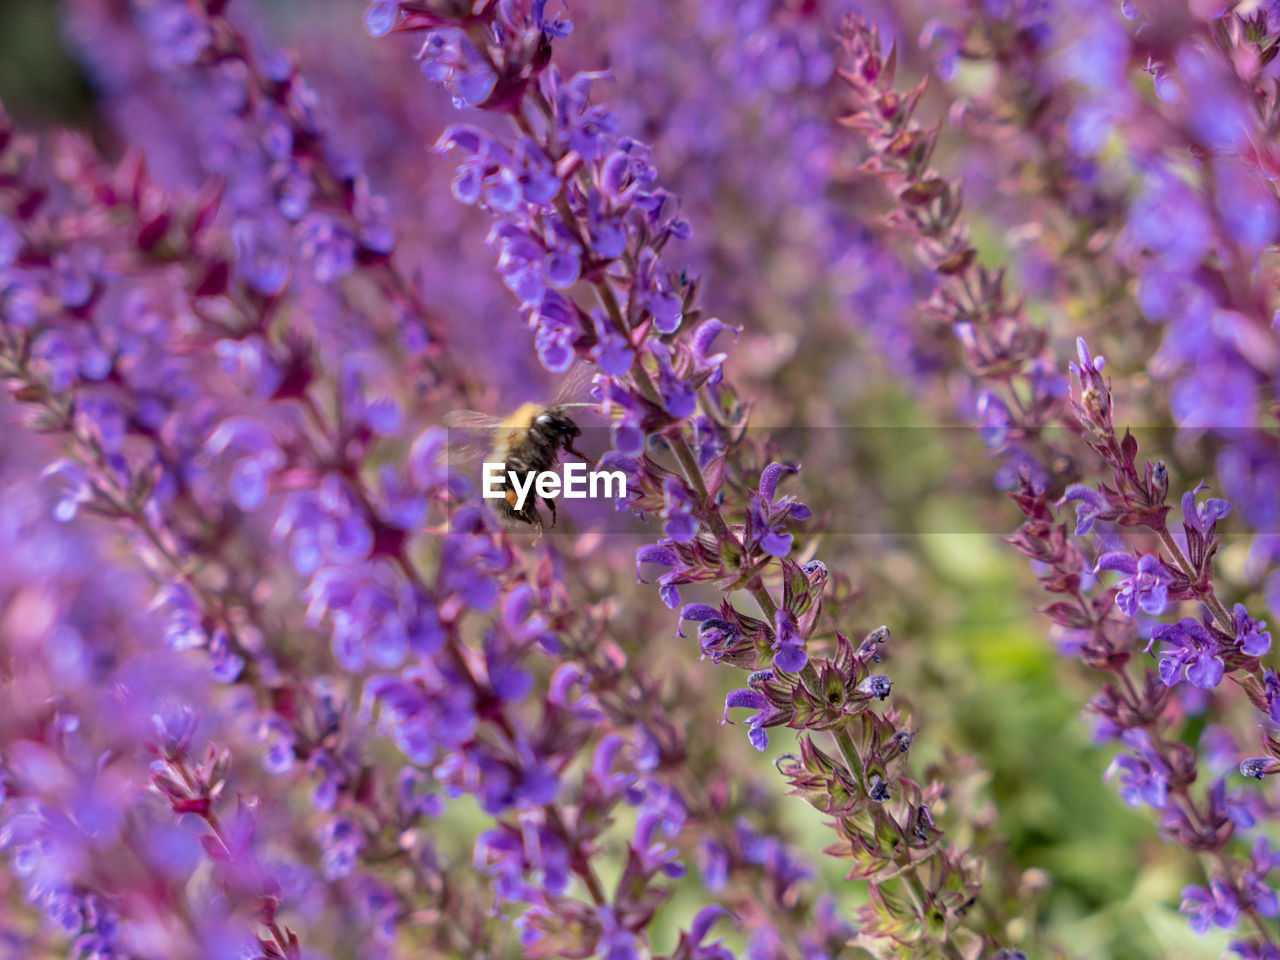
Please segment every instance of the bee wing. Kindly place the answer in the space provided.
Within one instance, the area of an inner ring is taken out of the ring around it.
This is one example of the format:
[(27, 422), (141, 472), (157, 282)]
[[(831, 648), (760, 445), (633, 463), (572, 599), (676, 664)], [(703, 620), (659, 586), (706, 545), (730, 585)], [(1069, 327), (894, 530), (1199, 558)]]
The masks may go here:
[(450, 431), (445, 455), (453, 462), (476, 461), (493, 450), (496, 432), (503, 422), (501, 418), (477, 411), (467, 410), (457, 410), (445, 414), (441, 423)]
[[(548, 406), (552, 407), (569, 405), (568, 401), (588, 397), (588, 388), (595, 374), (595, 368), (592, 364), (580, 360), (572, 367), (558, 386), (554, 395)], [(582, 403), (581, 406), (594, 406), (594, 403)]]
[(444, 427), (453, 430), (489, 431), (495, 430), (503, 424), (503, 419), (477, 411), (469, 410), (457, 410), (445, 414), (442, 421)]
[(445, 456), (448, 463), (459, 467), (483, 459), (492, 459), (489, 455), (494, 452), (494, 442), (488, 437), (475, 437), (468, 439), (449, 442), (445, 450)]

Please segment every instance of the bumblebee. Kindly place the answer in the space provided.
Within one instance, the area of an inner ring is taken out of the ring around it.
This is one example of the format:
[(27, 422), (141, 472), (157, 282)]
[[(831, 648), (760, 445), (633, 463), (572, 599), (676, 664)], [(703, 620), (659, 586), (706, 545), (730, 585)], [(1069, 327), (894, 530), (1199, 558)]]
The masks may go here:
[[(553, 527), (557, 517), (554, 499), (540, 498), (536, 492), (537, 475), (554, 469), (559, 464), (562, 453), (570, 453), (587, 463), (592, 462), (573, 445), (583, 432), (565, 410), (569, 408), (592, 406), (586, 403), (566, 403), (558, 399), (548, 404), (526, 403), (504, 419), (473, 411), (456, 411), (446, 415), (443, 422), (446, 427), (486, 433), (492, 436), (488, 461), (503, 463), (502, 489), (503, 497), (493, 501), (495, 510), (504, 518), (536, 527), (540, 537), (544, 529), (543, 519), (538, 507), (539, 498), (549, 508)], [(557, 393), (558, 398), (571, 393), (577, 378), (571, 378)], [(519, 492), (511, 481), (514, 476), (527, 494), (521, 506)]]

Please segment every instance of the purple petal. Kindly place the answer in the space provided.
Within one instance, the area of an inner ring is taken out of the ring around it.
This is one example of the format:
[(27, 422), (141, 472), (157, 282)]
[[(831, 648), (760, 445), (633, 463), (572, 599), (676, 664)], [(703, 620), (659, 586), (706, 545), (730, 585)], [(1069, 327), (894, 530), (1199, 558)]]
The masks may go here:
[(1179, 681), (1183, 663), (1180, 658), (1166, 657), (1160, 660), (1158, 667), (1158, 673), (1165, 686), (1173, 688)]
[(762, 472), (759, 485), (759, 494), (766, 503), (771, 505), (775, 502), (776, 489), (779, 482), (784, 473), (796, 473), (796, 468), (790, 465), (774, 462), (768, 465)]
[(786, 557), (791, 550), (793, 539), (791, 534), (771, 529), (762, 539), (761, 544), (766, 553), (780, 559)]
[(697, 536), (698, 524), (694, 517), (686, 513), (680, 513), (670, 518), (664, 525), (664, 533), (677, 543), (688, 543)]
[(640, 570), (641, 565), (645, 563), (654, 563), (674, 568), (679, 562), (678, 556), (673, 549), (656, 544), (649, 544), (638, 549), (636, 556), (638, 583), (648, 583), (641, 575)]
[(699, 603), (692, 603), (685, 606), (681, 612), (681, 619), (689, 621), (699, 622), (719, 617), (721, 613), (717, 609), (707, 604)]
[(744, 708), (762, 711), (768, 708), (768, 702), (764, 695), (754, 690), (747, 688), (740, 688), (732, 691), (726, 696), (724, 716), (724, 721), (728, 723), (728, 710), (736, 708)]
[(1201, 654), (1189, 665), (1186, 672), (1188, 680), (1194, 685), (1202, 689), (1214, 689), (1221, 681), (1224, 674), (1224, 666), (1223, 661), (1216, 657), (1208, 654)]
[(741, 332), (743, 328), (739, 326), (731, 326), (715, 318), (711, 318), (700, 324), (695, 330), (691, 338), (691, 347), (694, 355), (703, 365), (719, 365), (727, 358), (727, 354), (721, 353), (709, 357), (707, 354), (718, 335), (722, 332), (728, 330), (733, 332), (736, 338)]
[(689, 931), (692, 942), (696, 945), (700, 945), (712, 926), (716, 923), (719, 918), (730, 916), (729, 912), (724, 908), (718, 905), (712, 904), (702, 909), (695, 917)]
[(468, 153), (473, 154), (481, 152), (482, 147), (492, 139), (488, 133), (477, 127), (465, 124), (448, 127), (437, 141), (434, 148), (437, 152), (444, 153), (456, 146)]
[(802, 645), (780, 645), (774, 657), (774, 665), (780, 669), (790, 673), (797, 673), (804, 668), (807, 662), (807, 656)]
[(375, 39), (384, 36), (392, 30), (398, 17), (398, 5), (393, 2), (376, 2), (365, 11), (365, 24), (367, 32)]
[(231, 471), (230, 488), (232, 499), (240, 509), (246, 512), (253, 512), (262, 506), (267, 496), (269, 475), (263, 459), (258, 457), (249, 457), (238, 460)]
[[(1157, 616), (1163, 613), (1167, 606), (1167, 587), (1163, 584), (1157, 584), (1139, 596), (1138, 604), (1142, 610), (1152, 616)], [(1130, 616), (1135, 615), (1130, 612)]]
[(1112, 552), (1102, 555), (1098, 560), (1094, 569), (1095, 573), (1104, 570), (1114, 570), (1135, 575), (1138, 571), (1138, 561), (1131, 555), (1125, 552)]
[(1061, 498), (1053, 506), (1061, 506), (1072, 501), (1081, 501), (1095, 507), (1099, 510), (1105, 510), (1108, 505), (1107, 500), (1101, 492), (1087, 484), (1075, 483), (1067, 486)]
[(1272, 644), (1269, 631), (1261, 633), (1255, 633), (1247, 635), (1240, 648), (1246, 655), (1260, 657), (1270, 652)]

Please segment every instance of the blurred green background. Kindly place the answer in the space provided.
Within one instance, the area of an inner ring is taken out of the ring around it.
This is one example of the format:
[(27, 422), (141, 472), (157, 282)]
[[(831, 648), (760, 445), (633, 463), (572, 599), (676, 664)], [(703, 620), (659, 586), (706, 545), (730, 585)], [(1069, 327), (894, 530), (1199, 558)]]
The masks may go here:
[(57, 4), (52, 0), (5, 0), (0, 5), (0, 99), (18, 122), (28, 125), (72, 124), (78, 126), (92, 125), (95, 120), (90, 86), (75, 62), (69, 58), (60, 41), (57, 18)]

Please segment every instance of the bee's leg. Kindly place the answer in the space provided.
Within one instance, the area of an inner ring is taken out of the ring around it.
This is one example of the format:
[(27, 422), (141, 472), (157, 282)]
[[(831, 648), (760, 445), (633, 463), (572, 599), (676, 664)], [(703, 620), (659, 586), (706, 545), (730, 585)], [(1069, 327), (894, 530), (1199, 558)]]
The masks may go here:
[(536, 503), (531, 501), (526, 511), (527, 520), (537, 528), (537, 532), (533, 543), (536, 544), (540, 541), (544, 533), (545, 529), (542, 517), (537, 508)]
[(585, 463), (591, 463), (593, 462), (585, 455), (574, 447), (572, 437), (564, 443), (564, 449), (568, 452), (573, 454)]
[(543, 502), (546, 504), (550, 511), (551, 515), (551, 525), (553, 528), (556, 524), (557, 516), (557, 510), (554, 498), (544, 498)]
[(508, 485), (504, 499), (495, 501), (495, 507), (500, 515), (506, 519), (511, 520), (524, 521), (524, 511), (518, 511), (515, 506), (516, 500), (516, 491)]

